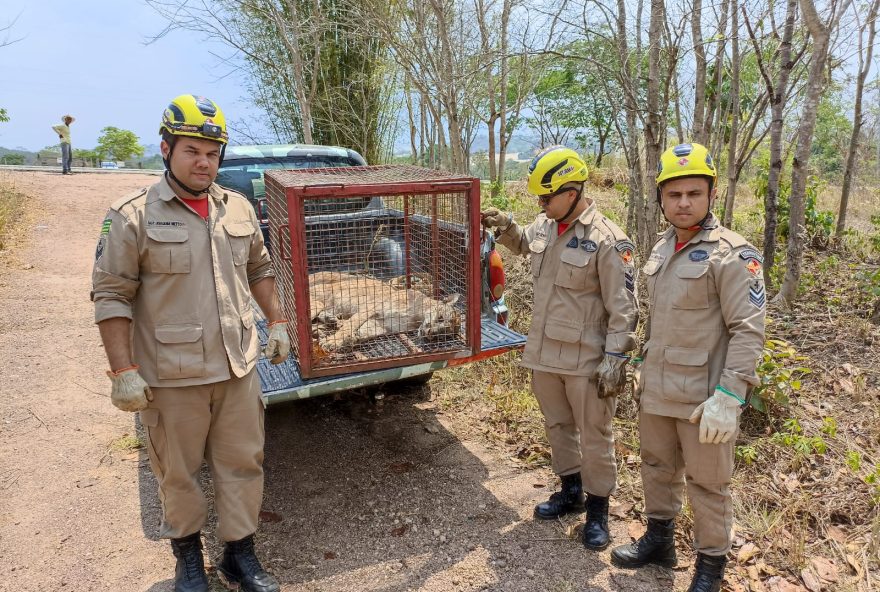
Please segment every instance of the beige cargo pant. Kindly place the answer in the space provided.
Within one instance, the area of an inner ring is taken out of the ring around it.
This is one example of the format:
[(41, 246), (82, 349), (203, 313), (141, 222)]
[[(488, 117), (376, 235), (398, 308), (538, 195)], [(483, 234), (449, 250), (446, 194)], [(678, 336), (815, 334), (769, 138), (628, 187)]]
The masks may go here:
[(593, 495), (607, 497), (615, 490), (617, 477), (612, 428), (612, 420), (616, 411), (616, 396), (603, 399), (598, 398), (597, 382), (585, 376), (572, 376), (536, 371), (532, 372), (532, 388), (544, 416), (546, 433), (551, 447), (552, 470), (559, 475), (568, 475), (580, 471), (584, 490)]
[(152, 388), (154, 399), (147, 410), (140, 411), (140, 419), (146, 430), (151, 468), (157, 479), (163, 515), (159, 536), (163, 538), (181, 538), (202, 529), (208, 517), (208, 504), (199, 482), (201, 462), (206, 461), (212, 475), (215, 510), (218, 516), (217, 537), (224, 541), (238, 540), (256, 532), (263, 491), (264, 408), (261, 400), (259, 379), (255, 369), (244, 377), (206, 385), (172, 388)]
[(721, 444), (700, 444), (699, 439), (699, 424), (693, 424), (686, 420), (641, 412), (639, 419), (640, 442), (642, 463), (641, 468), (647, 517), (658, 519), (670, 519), (675, 517), (681, 509), (685, 482), (694, 520), (695, 549), (702, 553), (714, 556), (724, 555), (731, 549), (733, 513), (730, 485), (733, 471), (735, 435), (729, 442)]

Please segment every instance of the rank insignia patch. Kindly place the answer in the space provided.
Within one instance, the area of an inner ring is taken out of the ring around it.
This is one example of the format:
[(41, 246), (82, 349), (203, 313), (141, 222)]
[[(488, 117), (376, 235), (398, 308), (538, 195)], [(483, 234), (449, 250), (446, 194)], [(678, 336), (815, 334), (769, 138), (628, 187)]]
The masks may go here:
[(635, 290), (635, 272), (633, 268), (629, 266), (624, 268), (625, 284), (625, 288), (633, 294)]
[(703, 261), (709, 258), (708, 252), (704, 250), (696, 250), (691, 252), (690, 252), (688, 256), (690, 260), (696, 262)]
[(111, 227), (112, 219), (108, 218), (103, 221), (103, 222), (101, 230), (101, 235), (108, 235)]
[(580, 246), (584, 251), (589, 252), (594, 252), (598, 249), (598, 245), (594, 241), (590, 240), (580, 240)]
[(751, 304), (758, 308), (763, 308), (766, 303), (766, 294), (763, 282), (760, 280), (754, 280), (750, 283), (749, 290), (749, 300)]
[(569, 248), (577, 248), (578, 246), (578, 240), (576, 237), (572, 237), (568, 242), (566, 245)]
[(100, 258), (103, 253), (106, 243), (107, 235), (102, 232), (97, 245), (95, 255), (95, 259), (96, 261)]

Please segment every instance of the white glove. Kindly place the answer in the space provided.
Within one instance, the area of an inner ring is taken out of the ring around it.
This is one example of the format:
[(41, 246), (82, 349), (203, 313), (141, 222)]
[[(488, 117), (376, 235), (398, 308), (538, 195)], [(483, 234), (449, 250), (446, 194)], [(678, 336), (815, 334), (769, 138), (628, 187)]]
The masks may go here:
[(734, 395), (729, 393), (718, 386), (711, 397), (697, 407), (688, 419), (692, 423), (700, 422), (699, 442), (716, 444), (728, 442), (737, 430), (739, 417), (741, 413), (744, 402)]
[(596, 370), (594, 376), (598, 382), (598, 394), (599, 398), (606, 398), (618, 395), (622, 390), (626, 382), (626, 364), (629, 358), (625, 354), (606, 352), (602, 360)]
[(640, 400), (643, 388), (641, 378), (643, 359), (644, 358), (638, 357), (633, 359), (632, 388), (633, 397), (637, 404)]
[(290, 343), (287, 331), (287, 320), (280, 320), (269, 323), (270, 329), (267, 344), (263, 352), (265, 356), (270, 359), (271, 363), (276, 364), (283, 363), (288, 357), (290, 350)]
[(153, 400), (151, 389), (139, 374), (137, 364), (117, 371), (108, 371), (107, 375), (112, 381), (111, 402), (120, 410), (131, 412), (140, 411), (147, 408), (148, 402)]
[(512, 223), (512, 218), (510, 214), (502, 213), (496, 208), (489, 208), (489, 209), (481, 213), (481, 224), (486, 227), (492, 227), (497, 228), (502, 232), (508, 229)]

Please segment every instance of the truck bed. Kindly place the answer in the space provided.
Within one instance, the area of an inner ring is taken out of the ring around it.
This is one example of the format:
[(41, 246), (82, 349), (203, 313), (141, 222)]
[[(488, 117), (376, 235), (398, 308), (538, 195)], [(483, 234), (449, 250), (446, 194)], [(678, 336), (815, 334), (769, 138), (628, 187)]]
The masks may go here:
[[(525, 344), (526, 337), (483, 315), (481, 319), (481, 351), (480, 355), (464, 358), (432, 362), (387, 369), (367, 371), (335, 376), (304, 379), (300, 376), (299, 367), (293, 355), (283, 364), (273, 365), (266, 357), (260, 356), (257, 366), (261, 384), (263, 402), (268, 405), (291, 400), (302, 399), (423, 375), (446, 367), (486, 358), (520, 348)], [(258, 323), (261, 347), (265, 346), (268, 336), (265, 320), (259, 318)]]

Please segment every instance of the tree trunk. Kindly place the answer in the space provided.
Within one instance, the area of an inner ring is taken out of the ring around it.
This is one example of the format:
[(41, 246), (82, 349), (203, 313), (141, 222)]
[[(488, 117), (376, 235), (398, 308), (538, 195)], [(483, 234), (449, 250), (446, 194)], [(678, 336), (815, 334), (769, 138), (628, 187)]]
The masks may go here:
[(706, 144), (708, 127), (705, 123), (706, 116), (705, 112), (706, 94), (706, 53), (701, 31), (702, 7), (702, 0), (693, 0), (693, 9), (691, 17), (691, 27), (695, 66), (695, 79), (693, 123), (692, 137), (696, 143)]
[(740, 119), (740, 102), (739, 91), (741, 57), (739, 53), (738, 35), (739, 31), (737, 0), (730, 0), (731, 28), (731, 80), (729, 102), (731, 106), (731, 123), (727, 163), (728, 180), (724, 208), (724, 215), (722, 224), (731, 228), (735, 203), (738, 175), (737, 158), (737, 148)]
[(791, 59), (791, 48), (798, 0), (788, 0), (787, 4), (785, 25), (779, 49), (777, 80), (773, 84), (770, 79), (770, 75), (760, 58), (762, 50), (751, 27), (745, 5), (741, 7), (742, 13), (770, 96), (771, 115), (770, 134), (770, 169), (768, 173), (767, 191), (764, 197), (765, 216), (764, 237), (764, 261), (763, 272), (766, 285), (771, 286), (770, 274), (775, 263), (776, 243), (776, 236), (778, 224), (778, 198), (781, 173), (783, 167), (782, 152), (782, 138), (784, 122), (783, 112), (788, 90), (788, 80), (794, 65)]
[(406, 103), (411, 153), (411, 160), (413, 164), (418, 164), (419, 155), (417, 143), (417, 137), (418, 133), (415, 122), (415, 116), (411, 93), (413, 93), (409, 83), (409, 79), (408, 75), (404, 74), (404, 92)]
[[(617, 0), (617, 21), (616, 42), (620, 66), (619, 79), (624, 92), (624, 104), (626, 124), (625, 136), (621, 133), (621, 142), (624, 147), (629, 173), (628, 185), (627, 234), (631, 237), (645, 237), (645, 225), (644, 206), (645, 202), (643, 177), (638, 136), (638, 115), (636, 99), (640, 50), (639, 35), (636, 35), (637, 47), (635, 52), (630, 51), (628, 34), (626, 26), (626, 0)], [(641, 18), (641, 1), (638, 7), (636, 25), (638, 31)], [(639, 244), (640, 253), (648, 253), (642, 247), (648, 241), (642, 240)]]
[[(720, 153), (720, 147), (721, 141), (716, 138), (722, 138), (721, 133), (723, 129), (722, 123), (724, 114), (721, 108), (722, 84), (723, 80), (725, 55), (726, 51), (724, 35), (727, 29), (728, 11), (728, 3), (722, 0), (721, 5), (721, 13), (718, 27), (721, 37), (717, 42), (713, 87), (714, 91), (707, 101), (707, 106), (702, 135), (710, 152)], [(715, 139), (711, 134), (714, 120)]]
[(812, 0), (799, 0), (804, 19), (813, 39), (812, 48), (812, 55), (805, 98), (797, 133), (797, 144), (792, 167), (789, 216), (789, 228), (786, 255), (787, 259), (786, 270), (782, 286), (778, 297), (787, 304), (791, 304), (796, 299), (801, 271), (802, 259), (806, 236), (805, 225), (805, 198), (809, 159), (816, 123), (818, 107), (822, 92), (826, 85), (825, 69), (829, 53), (830, 34), (849, 2), (845, 1), (836, 17), (833, 13), (828, 26), (822, 23)]
[[(863, 120), (862, 111), (863, 94), (865, 82), (872, 64), (872, 57), (876, 28), (876, 21), (880, 0), (873, 0), (870, 6), (867, 19), (859, 33), (859, 53), (860, 69), (857, 79), (852, 131), (843, 179), (835, 237), (840, 238), (845, 230), (848, 205), (852, 184), (856, 169), (856, 159)], [(865, 50), (865, 55), (860, 51), (864, 48), (862, 44), (865, 25), (868, 27), (868, 39)]]
[[(663, 143), (663, 137), (661, 127), (660, 100), (660, 43), (665, 16), (664, 0), (651, 0), (651, 6), (649, 30), (649, 63), (647, 93), (647, 120), (645, 128), (645, 179), (650, 178), (657, 170)], [(659, 229), (659, 206), (651, 190), (645, 199), (644, 220), (644, 233), (638, 236), (642, 252), (646, 253), (650, 250)], [(647, 185), (653, 188), (653, 182)]]

